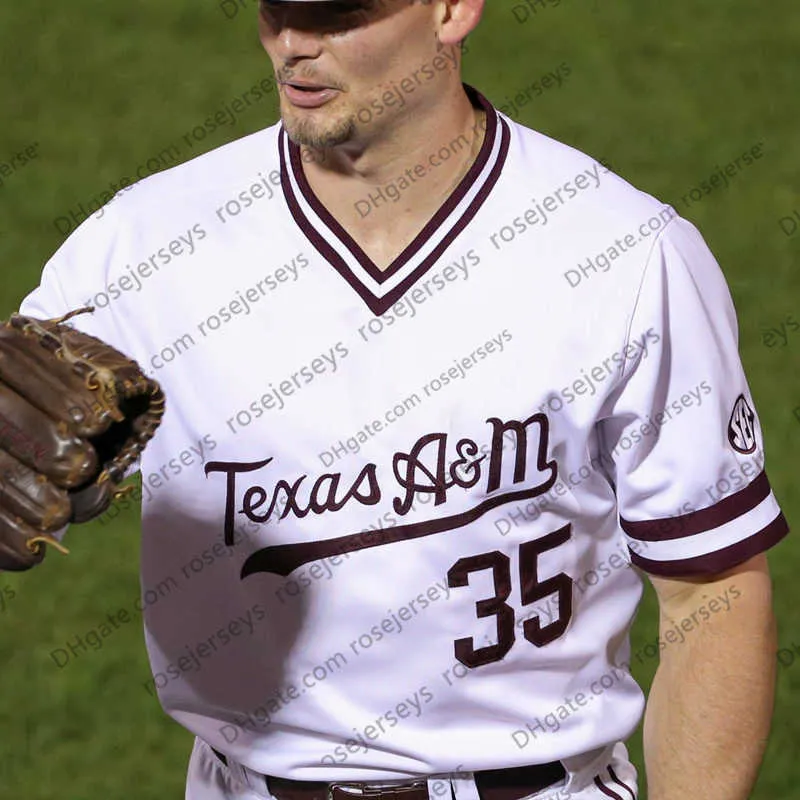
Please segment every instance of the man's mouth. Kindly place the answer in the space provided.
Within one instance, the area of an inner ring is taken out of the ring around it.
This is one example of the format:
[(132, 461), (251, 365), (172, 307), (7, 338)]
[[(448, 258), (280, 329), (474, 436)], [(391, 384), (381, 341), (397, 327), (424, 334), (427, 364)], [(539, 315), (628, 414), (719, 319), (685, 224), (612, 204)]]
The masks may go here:
[(289, 86), (298, 90), (311, 92), (316, 91), (321, 91), (329, 87), (317, 84), (294, 82), (296, 81), (288, 81), (283, 84)]
[(287, 99), (295, 106), (306, 108), (316, 108), (326, 103), (337, 93), (336, 89), (324, 85), (292, 81), (290, 82), (282, 82), (282, 88)]

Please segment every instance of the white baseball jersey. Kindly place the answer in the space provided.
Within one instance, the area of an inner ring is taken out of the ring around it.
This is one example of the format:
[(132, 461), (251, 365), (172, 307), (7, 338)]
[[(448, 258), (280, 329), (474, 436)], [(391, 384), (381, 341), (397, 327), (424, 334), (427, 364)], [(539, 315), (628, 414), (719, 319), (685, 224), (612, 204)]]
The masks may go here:
[[(73, 322), (133, 357), (163, 385), (168, 404), (164, 424), (143, 457), (142, 602), (153, 679), (141, 691), (157, 691), (166, 712), (212, 746), (260, 773), (305, 780), (372, 780), (513, 766), (570, 758), (629, 737), (645, 704), (627, 666), (682, 641), (689, 631), (736, 604), (737, 591), (712, 599), (647, 654), (631, 654), (627, 636), (641, 593), (641, 580), (628, 562), (656, 575), (696, 575), (726, 569), (775, 544), (788, 530), (765, 476), (761, 430), (739, 359), (734, 309), (720, 269), (694, 226), (590, 157), (510, 120), (471, 90), (489, 116), (478, 160), (431, 221), (387, 269), (380, 270), (320, 203), (306, 182), (302, 158), (279, 123), (127, 189), (71, 236), (45, 268), (41, 286), (21, 306), (26, 314), (49, 318), (91, 303), (97, 310)], [(447, 157), (443, 151), (362, 202), (362, 210), (391, 202)]]

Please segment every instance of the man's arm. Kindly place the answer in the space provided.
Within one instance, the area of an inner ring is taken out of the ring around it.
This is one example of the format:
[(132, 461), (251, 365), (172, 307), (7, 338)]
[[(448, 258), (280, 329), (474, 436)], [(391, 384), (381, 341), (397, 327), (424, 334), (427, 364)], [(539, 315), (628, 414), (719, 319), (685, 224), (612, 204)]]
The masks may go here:
[(727, 572), (705, 579), (671, 579), (651, 577), (660, 605), (660, 640), (665, 644), (648, 699), (644, 725), (644, 748), (649, 800), (747, 800), (756, 779), (767, 741), (773, 709), (776, 672), (776, 629), (772, 606), (771, 578), (764, 553)]

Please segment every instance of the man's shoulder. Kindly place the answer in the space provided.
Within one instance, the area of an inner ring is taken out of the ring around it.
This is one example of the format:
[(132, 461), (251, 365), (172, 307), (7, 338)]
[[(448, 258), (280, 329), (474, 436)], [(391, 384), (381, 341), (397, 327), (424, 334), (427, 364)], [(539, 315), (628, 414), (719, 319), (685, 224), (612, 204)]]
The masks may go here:
[(228, 143), (124, 188), (108, 203), (82, 223), (65, 241), (56, 253), (53, 261), (61, 265), (70, 260), (82, 263), (81, 271), (95, 271), (114, 254), (115, 259), (134, 258), (139, 250), (145, 250), (160, 242), (170, 242), (180, 233), (213, 218), (216, 209), (258, 181), (266, 192), (274, 193), (280, 179), (278, 143), (280, 123)]
[(278, 139), (280, 127), (278, 123), (225, 144), (178, 165), (148, 177), (120, 191), (106, 207), (116, 205), (125, 216), (157, 216), (174, 211), (179, 207), (200, 205), (224, 192), (226, 186), (236, 186), (243, 181), (257, 180), (260, 174), (264, 177), (279, 169)]
[[(581, 208), (587, 212), (607, 219), (620, 218), (647, 220), (666, 206), (664, 202), (631, 183), (617, 171), (618, 166), (602, 153), (592, 154), (502, 115), (510, 127), (513, 141), (510, 156), (510, 164), (521, 191), (545, 196), (566, 186), (565, 196), (581, 198)], [(573, 186), (579, 191), (572, 194)]]
[(46, 265), (44, 279), (59, 287), (62, 297), (48, 297), (47, 306), (54, 309), (60, 303), (70, 310), (91, 297), (106, 296), (111, 286), (118, 292), (118, 284), (134, 280), (129, 269), (138, 265), (154, 273), (166, 273), (165, 264), (189, 263), (187, 256), (194, 255), (198, 243), (207, 239), (216, 221), (216, 211), (258, 184), (262, 196), (275, 197), (280, 181), (278, 144), (279, 124), (238, 139), (141, 181), (119, 192), (108, 204), (85, 220), (61, 245)]

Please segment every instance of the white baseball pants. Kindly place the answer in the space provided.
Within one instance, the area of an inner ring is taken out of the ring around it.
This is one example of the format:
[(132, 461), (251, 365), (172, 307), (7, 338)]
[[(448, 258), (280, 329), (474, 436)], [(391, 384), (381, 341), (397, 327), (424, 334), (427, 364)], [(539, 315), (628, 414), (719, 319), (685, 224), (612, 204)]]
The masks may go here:
[[(629, 761), (624, 744), (619, 743), (587, 758), (565, 760), (569, 773), (566, 779), (523, 800), (638, 800), (636, 770)], [(266, 789), (264, 778), (242, 766), (229, 762), (229, 766), (224, 765), (205, 742), (197, 739), (190, 759), (185, 800), (276, 800)], [(444, 776), (429, 779), (429, 794), (431, 798), (448, 797), (440, 784), (445, 780), (450, 784), (455, 800), (479, 800), (474, 781), (466, 772), (452, 777)]]

